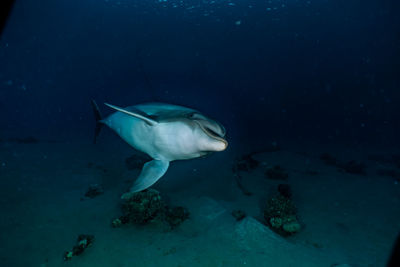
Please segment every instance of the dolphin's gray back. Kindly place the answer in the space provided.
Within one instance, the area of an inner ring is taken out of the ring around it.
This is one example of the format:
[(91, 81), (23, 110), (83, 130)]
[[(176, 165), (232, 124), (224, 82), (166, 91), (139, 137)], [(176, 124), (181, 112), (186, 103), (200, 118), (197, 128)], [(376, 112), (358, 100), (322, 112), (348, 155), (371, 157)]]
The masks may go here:
[(147, 103), (131, 106), (124, 108), (129, 111), (135, 112), (139, 111), (144, 113), (148, 115), (149, 117), (158, 121), (166, 121), (178, 118), (187, 117), (191, 114), (198, 111), (193, 109), (181, 106), (169, 104), (161, 103)]

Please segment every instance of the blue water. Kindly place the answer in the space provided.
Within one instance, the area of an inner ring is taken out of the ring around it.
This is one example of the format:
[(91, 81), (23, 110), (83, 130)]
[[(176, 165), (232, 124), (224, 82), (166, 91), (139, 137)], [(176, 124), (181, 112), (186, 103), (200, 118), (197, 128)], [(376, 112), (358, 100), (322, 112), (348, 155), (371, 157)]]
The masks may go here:
[[(38, 9), (36, 1), (17, 1), (1, 40), (1, 64), (0, 68), (2, 110), (1, 122), (7, 128), (43, 129), (42, 124), (67, 131), (79, 128), (91, 131), (92, 115), (87, 101), (93, 98), (100, 102), (108, 101), (122, 106), (151, 101), (164, 101), (207, 109), (208, 113), (219, 114), (220, 120), (236, 129), (230, 133), (240, 139), (249, 134), (274, 137), (283, 135), (324, 140), (338, 139), (342, 141), (392, 144), (399, 134), (399, 125), (396, 120), (399, 113), (399, 19), (394, 1), (140, 1), (44, 1)], [(294, 133), (287, 133), (288, 129), (296, 129)]]
[[(0, 158), (4, 180), (3, 187), (7, 189), (12, 175), (17, 175), (22, 183), (30, 184), (30, 178), (23, 175), (29, 170), (17, 166), (22, 163), (20, 156), (24, 155), (24, 162), (28, 164), (37, 151), (62, 157), (58, 162), (68, 162), (74, 153), (51, 147), (64, 143), (77, 148), (85, 146), (81, 165), (95, 153), (104, 165), (121, 162), (121, 169), (126, 155), (132, 152), (109, 133), (101, 133), (100, 148), (91, 146), (95, 124), (90, 101), (95, 99), (104, 115), (113, 112), (101, 103), (106, 102), (122, 107), (147, 102), (163, 102), (192, 107), (221, 122), (227, 130), (228, 150), (216, 155), (215, 161), (230, 162), (244, 153), (270, 148), (272, 144), (299, 155), (304, 162), (317, 161), (320, 153), (327, 152), (345, 161), (354, 160), (367, 163), (368, 179), (387, 183), (376, 195), (388, 198), (381, 201), (383, 206), (390, 205), (391, 217), (398, 219), (400, 196), (399, 190), (400, 165), (393, 165), (393, 158), (400, 153), (400, 28), (399, 3), (395, 1), (291, 0), (70, 0), (50, 1), (16, 0), (0, 39)], [(388, 254), (400, 226), (383, 218), (379, 229), (391, 229), (380, 241)], [(17, 140), (31, 136), (46, 143), (42, 148), (34, 148)], [(394, 170), (394, 175), (388, 179), (380, 177), (375, 170), (383, 168)], [(294, 159), (281, 154), (273, 164), (291, 165)], [(372, 266), (383, 266), (387, 256), (378, 250), (380, 263)], [(0, 258), (11, 264), (9, 249)], [(203, 195), (217, 195), (218, 187), (214, 187), (207, 192)], [(371, 154), (381, 154), (380, 160), (371, 161)], [(266, 164), (272, 164), (274, 158), (259, 159)], [(48, 258), (61, 258), (59, 254), (46, 253)], [(45, 171), (47, 164), (39, 161), (38, 166)], [(232, 171), (229, 164), (224, 164), (226, 172)], [(352, 263), (356, 264), (358, 255), (353, 254)], [(334, 175), (343, 175), (334, 169), (330, 169)], [(12, 205), (12, 200), (6, 198), (3, 202)], [(194, 161), (189, 168), (198, 168)], [(84, 264), (75, 266), (91, 266), (89, 261)], [(207, 161), (200, 166), (207, 169)], [(35, 196), (35, 188), (28, 191)], [(113, 158), (106, 162), (111, 152)], [(298, 243), (307, 242), (299, 238)], [(291, 171), (299, 171), (294, 166)]]

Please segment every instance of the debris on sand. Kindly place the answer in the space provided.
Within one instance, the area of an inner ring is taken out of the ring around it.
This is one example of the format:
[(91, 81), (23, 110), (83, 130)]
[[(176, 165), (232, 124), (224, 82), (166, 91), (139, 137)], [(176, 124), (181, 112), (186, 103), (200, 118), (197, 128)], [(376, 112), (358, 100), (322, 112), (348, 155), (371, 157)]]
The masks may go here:
[(98, 196), (104, 194), (104, 191), (102, 186), (98, 184), (91, 184), (85, 194), (85, 197), (89, 198), (93, 198)]
[(259, 166), (259, 161), (255, 160), (252, 156), (254, 155), (250, 153), (250, 154), (243, 155), (242, 157), (236, 159), (233, 165), (232, 169), (235, 180), (239, 188), (242, 192), (243, 194), (249, 196), (253, 194), (244, 187), (242, 180), (242, 172), (249, 172), (253, 170)]
[(368, 156), (368, 158), (369, 160), (384, 164), (390, 164), (395, 166), (398, 168), (400, 168), (400, 154), (392, 154), (386, 155), (376, 154), (372, 154)]
[(233, 210), (231, 214), (232, 214), (232, 216), (237, 220), (235, 221), (240, 221), (246, 217), (246, 213), (244, 211), (240, 210)]
[(65, 262), (66, 261), (71, 260), (73, 256), (77, 256), (83, 253), (87, 248), (93, 244), (94, 240), (94, 235), (92, 235), (82, 234), (78, 236), (76, 244), (70, 251), (66, 251), (63, 258)]
[(287, 180), (289, 176), (289, 174), (279, 165), (275, 165), (275, 166), (268, 168), (266, 172), (265, 171), (265, 175), (268, 179), (275, 180)]
[(348, 162), (347, 162), (341, 166), (337, 166), (342, 169), (346, 172), (351, 174), (366, 175), (366, 165), (363, 163), (358, 161), (352, 160)]
[(381, 176), (391, 177), (396, 179), (396, 181), (400, 181), (400, 172), (394, 169), (378, 169), (377, 172), (378, 175)]
[(186, 208), (179, 206), (175, 207), (168, 207), (166, 208), (165, 217), (166, 222), (168, 222), (172, 229), (179, 225), (184, 221), (189, 218), (189, 212)]
[(236, 172), (243, 171), (248, 172), (252, 170), (253, 170), (259, 166), (259, 161), (258, 161), (254, 159), (252, 154), (247, 154), (235, 160), (234, 164), (232, 169), (234, 173)]
[(325, 164), (339, 168), (339, 169), (351, 174), (364, 175), (366, 175), (366, 165), (363, 163), (359, 161), (353, 160), (351, 160), (347, 162), (343, 162), (334, 157), (328, 153), (323, 153), (320, 157), (321, 160), (325, 162)]
[(333, 166), (337, 166), (338, 162), (338, 161), (335, 157), (328, 153), (324, 153), (320, 155), (320, 159), (323, 161), (324, 161), (325, 164)]

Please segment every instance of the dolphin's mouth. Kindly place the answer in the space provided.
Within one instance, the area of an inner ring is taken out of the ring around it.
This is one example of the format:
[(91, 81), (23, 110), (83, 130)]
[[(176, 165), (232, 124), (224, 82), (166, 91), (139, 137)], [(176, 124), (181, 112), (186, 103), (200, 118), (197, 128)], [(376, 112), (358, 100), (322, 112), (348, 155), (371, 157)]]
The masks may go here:
[(225, 149), (228, 145), (228, 142), (219, 134), (213, 130), (197, 121), (196, 121), (203, 131), (210, 137), (219, 141), (223, 142), (225, 145)]
[(216, 132), (210, 128), (204, 125), (199, 122), (198, 123), (203, 131), (209, 136), (213, 138), (218, 138), (216, 139), (220, 138), (223, 139), (223, 136), (220, 135)]
[(203, 127), (203, 129), (209, 136), (214, 137), (212, 138), (218, 137), (222, 138), (222, 136), (217, 133), (213, 130), (207, 127)]

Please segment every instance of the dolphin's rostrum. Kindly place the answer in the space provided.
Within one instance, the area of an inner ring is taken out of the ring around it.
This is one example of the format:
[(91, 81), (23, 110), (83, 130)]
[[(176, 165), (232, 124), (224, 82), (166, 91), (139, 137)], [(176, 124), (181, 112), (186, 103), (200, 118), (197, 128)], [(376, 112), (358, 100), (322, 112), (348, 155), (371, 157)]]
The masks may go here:
[(124, 194), (122, 198), (129, 198), (133, 193), (141, 191), (151, 186), (164, 175), (168, 168), (170, 161), (197, 158), (205, 155), (211, 152), (222, 151), (226, 149), (228, 144), (224, 137), (226, 133), (225, 129), (220, 123), (207, 117), (193, 109), (175, 105), (160, 103), (148, 103), (122, 108), (110, 104), (104, 103), (109, 107), (117, 111), (102, 120), (97, 104), (93, 100), (92, 103), (97, 123), (96, 127), (95, 140), (103, 124), (107, 125), (132, 147), (149, 155), (153, 160), (146, 163), (137, 179), (134, 183), (129, 192)]

